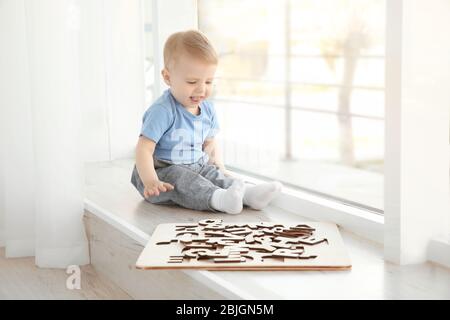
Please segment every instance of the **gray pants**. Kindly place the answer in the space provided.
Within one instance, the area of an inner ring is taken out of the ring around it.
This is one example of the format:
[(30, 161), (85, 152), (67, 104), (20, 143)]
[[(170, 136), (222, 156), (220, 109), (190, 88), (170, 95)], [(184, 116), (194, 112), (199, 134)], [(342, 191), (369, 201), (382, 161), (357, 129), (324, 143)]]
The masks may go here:
[(234, 179), (224, 176), (222, 172), (218, 170), (216, 166), (210, 164), (206, 164), (201, 161), (191, 164), (178, 165), (154, 159), (154, 162), (157, 175), (160, 181), (167, 182), (174, 186), (174, 190), (167, 192), (161, 192), (159, 196), (154, 196), (147, 198), (144, 197), (144, 186), (139, 176), (136, 166), (134, 166), (131, 182), (136, 188), (145, 200), (154, 204), (176, 204), (183, 207), (196, 210), (203, 210), (216, 211), (210, 206), (210, 202), (213, 192), (219, 188), (226, 189), (234, 182)]

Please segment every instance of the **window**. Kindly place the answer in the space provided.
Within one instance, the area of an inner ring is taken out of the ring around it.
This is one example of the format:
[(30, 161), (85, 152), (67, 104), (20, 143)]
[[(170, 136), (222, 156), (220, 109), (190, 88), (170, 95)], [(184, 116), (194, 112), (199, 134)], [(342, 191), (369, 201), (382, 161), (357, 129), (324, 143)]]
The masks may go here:
[(213, 98), (221, 120), (221, 136), (225, 163), (231, 168), (255, 175), (279, 180), (288, 185), (381, 213), (383, 208), (384, 108), (384, 56), (385, 0), (286, 0), (282, 1), (240, 0), (198, 0), (199, 27), (212, 41), (221, 56), (215, 93)]

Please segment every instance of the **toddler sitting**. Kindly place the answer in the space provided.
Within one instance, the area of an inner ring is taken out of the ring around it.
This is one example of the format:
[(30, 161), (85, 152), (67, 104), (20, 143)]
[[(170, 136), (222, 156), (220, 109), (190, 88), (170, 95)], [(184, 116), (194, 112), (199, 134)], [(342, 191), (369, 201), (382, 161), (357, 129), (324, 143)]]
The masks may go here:
[(201, 32), (192, 30), (172, 34), (166, 42), (164, 49), (164, 67), (162, 77), (169, 88), (148, 108), (143, 117), (143, 123), (136, 149), (136, 164), (133, 171), (131, 181), (146, 201), (156, 204), (174, 204), (191, 209), (217, 211), (233, 214), (241, 213), (244, 204), (256, 210), (266, 207), (281, 190), (282, 186), (278, 181), (256, 185), (245, 184), (242, 180), (234, 178), (227, 172), (223, 163), (215, 137), (219, 129), (219, 124), (214, 107), (207, 99), (212, 94), (212, 84), (218, 63), (217, 54), (207, 38)]

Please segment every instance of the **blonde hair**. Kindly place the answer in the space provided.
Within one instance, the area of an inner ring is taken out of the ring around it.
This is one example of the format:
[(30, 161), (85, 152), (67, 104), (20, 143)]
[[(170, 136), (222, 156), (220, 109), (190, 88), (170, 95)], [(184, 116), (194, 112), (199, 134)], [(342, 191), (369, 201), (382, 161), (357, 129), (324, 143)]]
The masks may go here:
[(170, 64), (174, 62), (182, 53), (187, 53), (202, 60), (207, 63), (218, 64), (218, 57), (216, 52), (209, 40), (204, 34), (196, 30), (187, 30), (189, 31), (178, 32), (171, 35), (166, 41), (164, 48), (164, 65), (167, 69)]

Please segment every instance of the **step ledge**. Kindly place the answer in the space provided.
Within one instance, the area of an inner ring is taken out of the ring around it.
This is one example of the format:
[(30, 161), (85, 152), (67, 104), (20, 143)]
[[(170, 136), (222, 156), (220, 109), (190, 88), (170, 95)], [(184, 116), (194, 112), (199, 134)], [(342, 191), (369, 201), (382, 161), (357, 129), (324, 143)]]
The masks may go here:
[[(213, 272), (201, 270), (181, 270), (187, 275), (211, 289), (217, 292), (228, 299), (234, 299), (255, 300), (256, 298), (238, 288), (237, 287)], [(120, 231), (140, 244), (145, 246), (152, 236), (144, 232), (135, 226), (122, 219), (88, 199), (84, 199), (84, 209), (88, 211)]]

